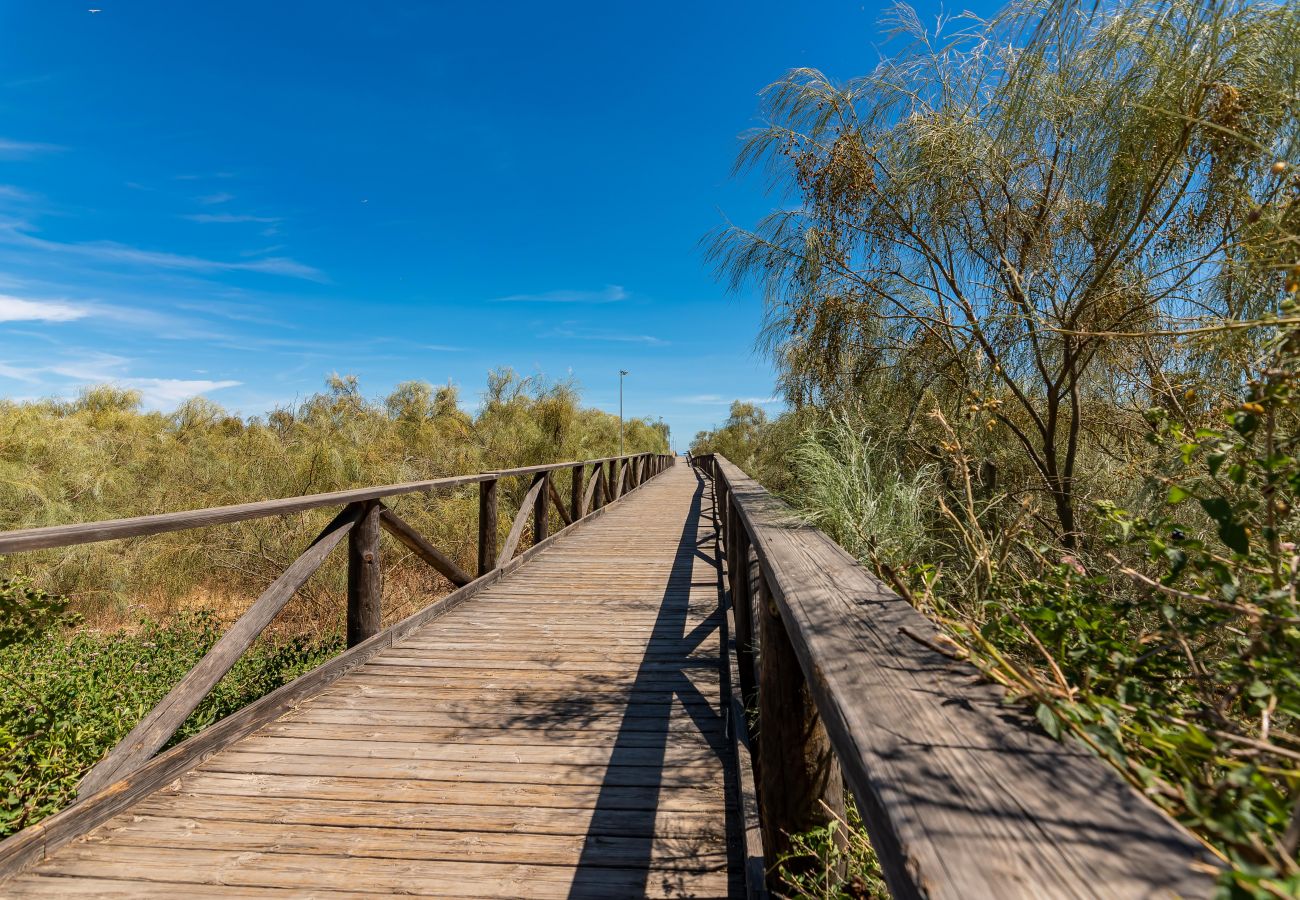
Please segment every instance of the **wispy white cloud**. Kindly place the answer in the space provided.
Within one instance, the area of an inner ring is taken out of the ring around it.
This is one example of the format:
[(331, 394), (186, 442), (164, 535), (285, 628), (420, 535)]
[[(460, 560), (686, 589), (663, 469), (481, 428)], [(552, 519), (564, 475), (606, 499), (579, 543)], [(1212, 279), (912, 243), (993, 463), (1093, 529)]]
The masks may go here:
[(204, 205), (215, 205), (225, 203), (231, 200), (235, 199), (234, 195), (226, 192), (218, 192), (213, 194), (203, 196), (196, 198), (198, 202)]
[(38, 199), (36, 195), (12, 185), (0, 185), (0, 198), (23, 202), (30, 202)]
[(28, 367), (17, 366), (0, 360), (0, 378), (5, 378), (30, 383), (34, 383), (39, 381), (38, 370)]
[(315, 268), (286, 257), (271, 257), (245, 262), (221, 261), (161, 251), (146, 250), (111, 241), (64, 243), (36, 237), (23, 231), (14, 223), (0, 224), (0, 241), (43, 251), (72, 255), (103, 262), (194, 272), (230, 272), (243, 271), (277, 275), (321, 282), (329, 281), (324, 273)]
[(0, 157), (9, 158), (23, 158), (46, 153), (59, 152), (65, 149), (63, 146), (47, 143), (22, 141), (4, 138), (0, 138)]
[(233, 380), (144, 378), (122, 378), (113, 382), (121, 386), (140, 391), (143, 403), (146, 407), (164, 409), (171, 408), (186, 400), (201, 395), (228, 388), (239, 386), (241, 382)]
[(673, 398), (673, 402), (694, 405), (708, 405), (727, 406), (734, 402), (748, 403), (758, 405), (768, 405), (782, 403), (783, 399), (777, 396), (727, 398), (717, 394), (699, 394)]
[(235, 214), (192, 214), (182, 216), (182, 218), (199, 223), (215, 223), (222, 224), (245, 223), (257, 223), (270, 224), (280, 222), (281, 218), (264, 216)]
[(546, 336), (573, 340), (603, 342), (644, 344), (650, 346), (666, 346), (670, 342), (651, 335), (621, 333), (609, 331), (590, 330), (562, 327), (551, 330)]
[(90, 312), (84, 307), (61, 301), (40, 300), (26, 299), (9, 295), (0, 295), (0, 322), (28, 321), (61, 322), (72, 321), (86, 317)]
[(629, 298), (629, 293), (620, 285), (608, 285), (601, 291), (564, 289), (535, 293), (523, 293), (494, 298), (488, 302), (505, 303), (511, 302), (528, 303), (581, 303), (596, 304), (621, 302)]

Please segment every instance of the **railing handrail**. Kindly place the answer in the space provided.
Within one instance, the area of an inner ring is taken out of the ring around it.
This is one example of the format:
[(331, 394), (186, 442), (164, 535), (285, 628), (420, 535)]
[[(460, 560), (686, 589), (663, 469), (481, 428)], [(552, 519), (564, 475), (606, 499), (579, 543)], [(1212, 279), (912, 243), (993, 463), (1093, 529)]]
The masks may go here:
[(894, 897), (1028, 898), (1209, 896), (1214, 884), (1212, 857), (1195, 837), (1127, 783), (1114, 768), (1077, 743), (1052, 741), (1026, 716), (1005, 704), (1005, 692), (970, 665), (937, 651), (939, 633), (934, 624), (876, 578), (850, 555), (720, 454), (692, 458), (712, 476), (731, 591), (742, 686), (758, 724), (756, 763), (764, 844), (777, 855), (825, 796), (835, 802), (841, 777), (854, 796)]
[(666, 454), (639, 453), (604, 458), (529, 466), (474, 474), (313, 494), (101, 521), (37, 527), (0, 532), (0, 555), (187, 530), (260, 518), (280, 516), (323, 507), (344, 505), (413, 493), (428, 492), (508, 477), (554, 471), (581, 465), (586, 466)]

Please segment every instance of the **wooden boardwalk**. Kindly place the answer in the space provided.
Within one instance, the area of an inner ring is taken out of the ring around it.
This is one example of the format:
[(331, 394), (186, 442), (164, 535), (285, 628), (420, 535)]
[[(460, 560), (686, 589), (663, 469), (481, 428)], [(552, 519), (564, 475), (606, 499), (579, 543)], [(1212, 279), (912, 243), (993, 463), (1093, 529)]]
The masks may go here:
[(720, 594), (709, 492), (693, 468), (678, 464), (605, 512), (598, 526), (580, 528), (449, 613), (419, 628), (288, 713), (214, 754), (203, 763), (0, 887), (5, 896), (335, 896), (395, 893), (449, 897), (724, 897), (743, 892), (737, 856), (736, 774), (724, 729)]

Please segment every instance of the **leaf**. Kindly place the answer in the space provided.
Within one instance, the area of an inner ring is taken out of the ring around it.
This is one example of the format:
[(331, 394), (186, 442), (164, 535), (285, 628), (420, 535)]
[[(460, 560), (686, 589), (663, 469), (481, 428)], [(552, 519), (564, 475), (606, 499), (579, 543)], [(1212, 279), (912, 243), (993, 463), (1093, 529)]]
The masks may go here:
[(1256, 680), (1251, 683), (1248, 690), (1251, 697), (1256, 698), (1261, 698), (1266, 697), (1272, 694), (1272, 690), (1266, 683)]
[(1221, 526), (1218, 533), (1224, 544), (1237, 553), (1246, 556), (1249, 552), (1249, 531), (1239, 523), (1233, 522)]
[(1044, 704), (1039, 704), (1036, 711), (1036, 718), (1048, 734), (1055, 739), (1059, 740), (1061, 735), (1061, 726), (1058, 718), (1052, 709)]
[(1167, 501), (1170, 505), (1175, 505), (1182, 502), (1191, 496), (1190, 492), (1178, 485), (1172, 485), (1169, 489)]

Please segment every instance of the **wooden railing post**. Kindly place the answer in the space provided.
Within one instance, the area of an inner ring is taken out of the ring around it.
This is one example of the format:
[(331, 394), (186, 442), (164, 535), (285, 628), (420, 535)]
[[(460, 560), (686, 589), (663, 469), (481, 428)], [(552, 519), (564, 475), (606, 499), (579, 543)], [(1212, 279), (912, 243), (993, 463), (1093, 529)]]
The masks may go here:
[(597, 484), (594, 490), (592, 510), (599, 509), (607, 503), (606, 496), (608, 481), (605, 473), (606, 471), (604, 464), (596, 464), (594, 471), (594, 476), (597, 480)]
[(478, 575), (484, 575), (496, 568), (497, 556), (498, 522), (497, 479), (480, 481), (479, 525), (478, 532)]
[(732, 506), (728, 530), (727, 555), (730, 578), (731, 596), (736, 633), (735, 640), (741, 695), (747, 709), (752, 709), (756, 699), (756, 689), (754, 667), (754, 637), (752, 603), (751, 546), (748, 534), (740, 521), (739, 512)]
[(551, 473), (547, 471), (539, 474), (536, 479), (542, 483), (534, 501), (533, 517), (534, 515), (533, 538), (534, 545), (545, 539), (549, 534), (549, 519), (550, 501), (549, 492)]
[[(758, 764), (764, 847), (770, 859), (785, 859), (792, 849), (790, 836), (828, 825), (836, 817), (845, 820), (843, 779), (826, 730), (820, 719), (802, 669), (763, 573), (758, 574), (756, 614), (760, 633), (759, 671), (759, 720)], [(789, 858), (785, 864), (794, 872), (825, 864), (812, 856), (805, 859)], [(782, 886), (773, 882), (773, 890)]]
[(584, 487), (585, 465), (580, 464), (571, 468), (570, 513), (575, 523), (585, 515), (582, 508), (584, 497)]
[(352, 647), (380, 631), (382, 613), (382, 576), (379, 543), (380, 538), (382, 502), (375, 500), (365, 502), (360, 519), (349, 534), (348, 573), (347, 646)]

